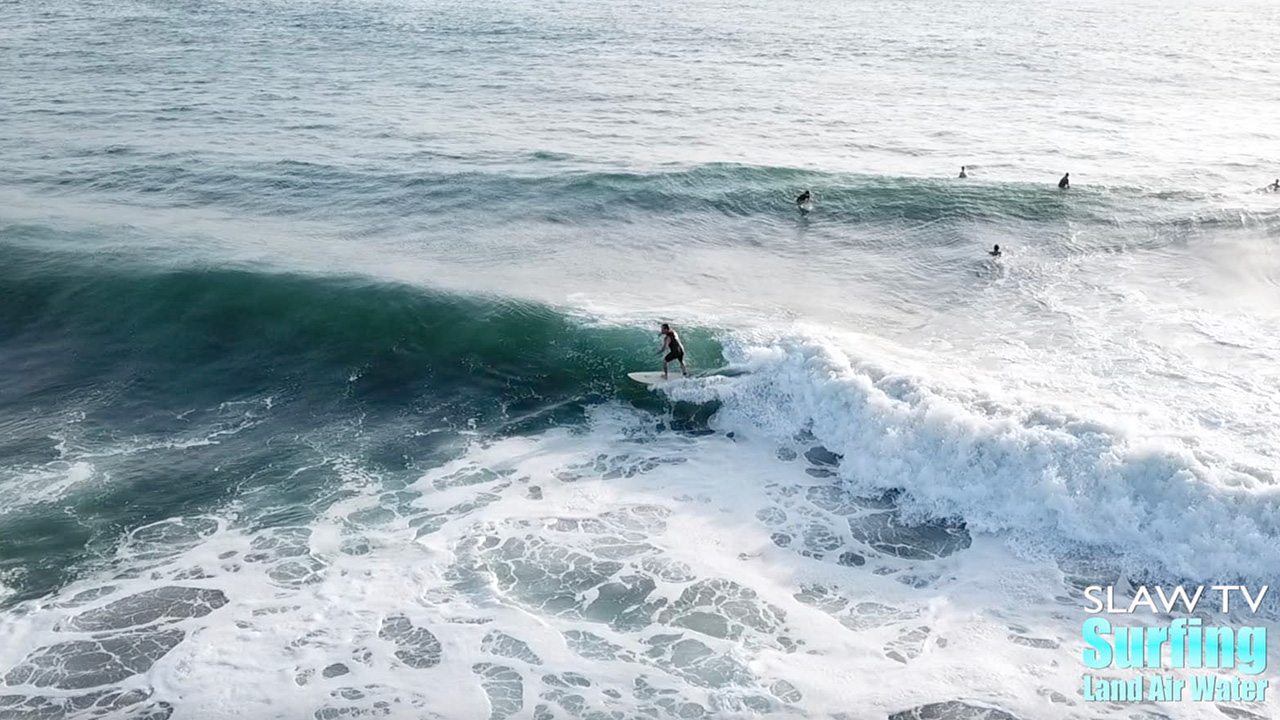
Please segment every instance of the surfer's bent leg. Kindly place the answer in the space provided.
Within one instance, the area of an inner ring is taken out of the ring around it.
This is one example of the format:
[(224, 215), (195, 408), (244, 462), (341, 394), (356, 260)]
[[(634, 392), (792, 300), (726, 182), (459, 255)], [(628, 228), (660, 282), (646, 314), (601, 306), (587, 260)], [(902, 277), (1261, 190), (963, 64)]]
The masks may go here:
[(687, 375), (687, 371), (683, 359), (684, 355), (683, 351), (673, 350), (664, 358), (664, 378), (666, 375), (668, 363), (672, 361), (678, 361), (681, 367), (683, 374)]

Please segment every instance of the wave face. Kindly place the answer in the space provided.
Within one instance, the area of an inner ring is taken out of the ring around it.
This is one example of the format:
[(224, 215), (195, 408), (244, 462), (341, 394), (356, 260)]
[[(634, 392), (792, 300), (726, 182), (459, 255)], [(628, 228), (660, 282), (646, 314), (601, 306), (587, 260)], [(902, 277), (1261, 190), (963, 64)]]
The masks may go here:
[(407, 406), (424, 393), (449, 402), (476, 398), (478, 415), (498, 418), (498, 407), (569, 401), (599, 401), (611, 393), (622, 370), (647, 355), (653, 337), (640, 330), (584, 327), (547, 308), (509, 300), (459, 297), (357, 278), (341, 279), (223, 269), (158, 271), (118, 266), (80, 268), (74, 259), (5, 249), (3, 278), (7, 301), (0, 317), (0, 337), (8, 348), (38, 347), (50, 356), (33, 370), (45, 376), (28, 380), (35, 394), (15, 397), (18, 402), (39, 401), (41, 389), (54, 389), (53, 396), (101, 385), (119, 385), (139, 399), (162, 401), (199, 394), (215, 397), (260, 393), (282, 386), (299, 386), (320, 395), (343, 393), (354, 401)]
[[(0, 247), (0, 355), (14, 371), (0, 378), (0, 413), (6, 429), (4, 483), (0, 483), (8, 526), (16, 538), (39, 529), (65, 538), (16, 543), (11, 561), (36, 564), (7, 581), (8, 602), (48, 594), (74, 572), (77, 542), (113, 544), (117, 527), (219, 506), (255, 492), (313, 498), (326, 484), (296, 477), (323, 438), (352, 433), (350, 450), (397, 474), (454, 456), (475, 436), (498, 437), (584, 423), (588, 408), (620, 397), (656, 407), (624, 373), (654, 361), (656, 327), (650, 330), (589, 324), (541, 305), (495, 298), (464, 297), (360, 278), (338, 278), (224, 269), (161, 270), (111, 261), (93, 266), (71, 256)], [(717, 366), (720, 347), (709, 331), (694, 328), (684, 333), (691, 361)], [(75, 503), (76, 514), (61, 519), (53, 511), (65, 491), (95, 487)]]

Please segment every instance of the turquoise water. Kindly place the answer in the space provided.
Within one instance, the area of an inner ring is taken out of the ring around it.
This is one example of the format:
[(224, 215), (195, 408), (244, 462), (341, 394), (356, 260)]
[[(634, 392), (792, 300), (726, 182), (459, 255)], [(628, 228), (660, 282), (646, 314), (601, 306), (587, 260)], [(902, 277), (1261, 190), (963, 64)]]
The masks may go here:
[[(1131, 717), (1131, 709), (1082, 705), (1077, 647), (1084, 584), (1266, 582), (1280, 555), (1276, 413), (1280, 406), (1280, 195), (1261, 191), (1277, 177), (1280, 8), (1269, 2), (892, 2), (496, 3), (492, 2), (0, 2), (0, 367), (0, 718), (411, 717), (470, 718), (808, 717), (1001, 718)], [(675, 323), (697, 376), (654, 392), (625, 379), (628, 371), (658, 369), (657, 323)], [(1167, 718), (1221, 717), (1213, 705), (1159, 705)], [(808, 214), (791, 202), (805, 188), (818, 198)]]

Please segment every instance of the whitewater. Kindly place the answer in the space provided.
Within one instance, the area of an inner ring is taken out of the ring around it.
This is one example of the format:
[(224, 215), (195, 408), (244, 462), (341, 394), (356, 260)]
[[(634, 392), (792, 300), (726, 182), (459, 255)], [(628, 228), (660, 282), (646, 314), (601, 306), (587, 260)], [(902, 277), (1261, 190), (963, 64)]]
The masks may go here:
[[(692, 718), (1252, 720), (1276, 716), (1265, 702), (1086, 703), (1081, 688), (1085, 587), (1113, 586), (1122, 605), (1143, 585), (1273, 584), (1280, 557), (1280, 194), (1263, 190), (1280, 173), (1275, 74), (1280, 8), (1269, 2), (836, 2), (786, 6), (750, 0), (459, 3), (452, 0), (0, 1), (0, 332), (0, 719), (417, 718), (510, 720)], [(694, 376), (651, 390), (625, 373), (659, 369), (659, 323), (680, 331)], [(1206, 624), (1280, 627), (1273, 594), (1257, 613), (1204, 614)], [(801, 213), (792, 200), (808, 188), (817, 201)]]

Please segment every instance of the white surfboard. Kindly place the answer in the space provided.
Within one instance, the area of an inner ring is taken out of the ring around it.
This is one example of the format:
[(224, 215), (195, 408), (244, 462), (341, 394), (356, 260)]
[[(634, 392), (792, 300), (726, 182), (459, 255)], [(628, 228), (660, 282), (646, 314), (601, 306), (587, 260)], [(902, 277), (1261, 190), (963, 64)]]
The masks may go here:
[(669, 381), (671, 379), (682, 377), (678, 372), (671, 374), (669, 378), (664, 378), (662, 372), (658, 371), (650, 371), (646, 372), (634, 372), (628, 373), (628, 377), (633, 380), (649, 386), (659, 385)]

